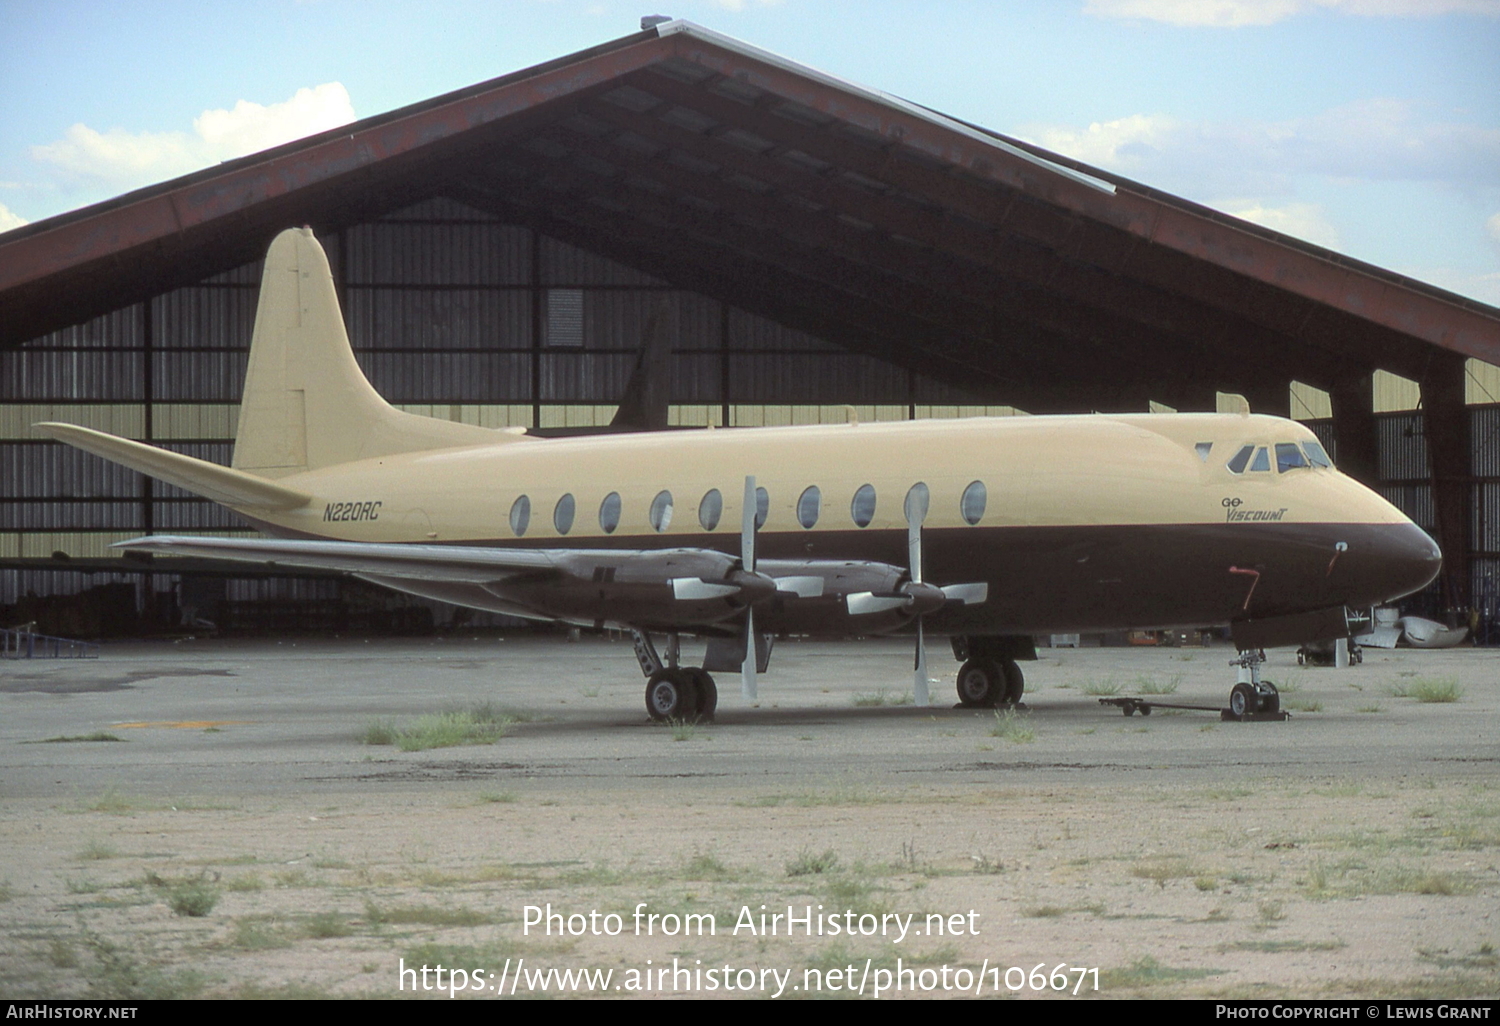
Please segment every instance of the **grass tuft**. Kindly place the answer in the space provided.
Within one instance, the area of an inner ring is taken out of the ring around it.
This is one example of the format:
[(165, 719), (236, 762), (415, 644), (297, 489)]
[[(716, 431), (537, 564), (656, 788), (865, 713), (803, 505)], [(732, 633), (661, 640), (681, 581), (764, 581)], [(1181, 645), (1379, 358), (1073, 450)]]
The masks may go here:
[(786, 875), (792, 877), (821, 874), (832, 871), (837, 867), (839, 860), (837, 853), (831, 849), (815, 855), (810, 849), (803, 849), (799, 854), (785, 864)]
[(369, 745), (393, 745), (405, 752), (423, 751), (435, 748), (492, 744), (504, 735), (515, 719), (486, 702), (467, 709), (423, 716), (406, 727), (397, 727), (393, 722), (384, 720), (372, 721), (358, 736), (359, 742)]
[(1014, 709), (1006, 709), (994, 713), (995, 724), (990, 731), (991, 736), (1002, 738), (1013, 743), (1029, 743), (1036, 740), (1036, 730), (1028, 724), (1025, 717), (1018, 715)]
[(853, 700), (853, 704), (857, 707), (903, 706), (914, 704), (914, 698), (911, 692), (894, 693), (881, 689), (873, 693), (864, 693), (856, 695)]

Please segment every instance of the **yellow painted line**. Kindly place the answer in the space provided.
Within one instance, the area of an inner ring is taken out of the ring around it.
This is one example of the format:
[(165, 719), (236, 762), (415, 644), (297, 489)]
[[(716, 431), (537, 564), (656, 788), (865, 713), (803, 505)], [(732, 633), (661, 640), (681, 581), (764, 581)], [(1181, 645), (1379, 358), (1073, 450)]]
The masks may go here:
[(137, 728), (202, 729), (234, 725), (246, 725), (255, 721), (142, 721), (138, 722), (116, 723), (111, 726), (122, 729)]

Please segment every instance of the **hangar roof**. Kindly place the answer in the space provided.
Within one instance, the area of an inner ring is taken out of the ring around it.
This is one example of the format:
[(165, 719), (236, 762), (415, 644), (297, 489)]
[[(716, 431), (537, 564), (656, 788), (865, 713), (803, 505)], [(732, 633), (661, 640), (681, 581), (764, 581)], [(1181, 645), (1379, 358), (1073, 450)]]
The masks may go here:
[(12, 345), (256, 259), (279, 229), (305, 222), (324, 232), (443, 194), (776, 320), (1033, 411), (1143, 404), (1146, 396), (1192, 408), (1219, 386), (1260, 394), (1293, 378), (1326, 388), (1379, 367), (1419, 380), (1437, 351), (1500, 363), (1500, 311), (801, 65), (684, 21), (673, 21), (556, 60), (0, 235), (0, 344)]

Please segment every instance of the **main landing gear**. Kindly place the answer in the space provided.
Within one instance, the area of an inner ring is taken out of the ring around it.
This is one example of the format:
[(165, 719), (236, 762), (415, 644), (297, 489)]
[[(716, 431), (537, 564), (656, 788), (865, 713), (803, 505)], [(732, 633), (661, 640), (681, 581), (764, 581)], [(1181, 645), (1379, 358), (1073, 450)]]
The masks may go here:
[(682, 667), (678, 665), (679, 647), (676, 634), (669, 636), (667, 662), (663, 662), (649, 636), (639, 631), (632, 631), (635, 651), (643, 672), (648, 678), (645, 694), (646, 711), (652, 719), (660, 722), (675, 721), (711, 720), (716, 710), (718, 694), (714, 678), (705, 670), (698, 667)]
[[(980, 637), (953, 637), (954, 656), (963, 661), (955, 682), (960, 705), (966, 708), (990, 708), (1019, 705), (1024, 691), (1024, 676), (1016, 657), (1027, 658), (1027, 653), (1019, 650), (1013, 639)], [(1035, 658), (1033, 649), (1028, 657)]]

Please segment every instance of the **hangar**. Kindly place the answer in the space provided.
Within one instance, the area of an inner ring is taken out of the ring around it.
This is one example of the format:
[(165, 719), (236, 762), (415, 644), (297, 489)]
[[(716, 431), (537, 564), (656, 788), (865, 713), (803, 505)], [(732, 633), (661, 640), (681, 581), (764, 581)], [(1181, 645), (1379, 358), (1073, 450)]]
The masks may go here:
[[(109, 554), (109, 543), (159, 530), (239, 533), (244, 526), (212, 504), (31, 435), (34, 421), (68, 420), (228, 464), (264, 249), (281, 228), (308, 223), (328, 247), (349, 329), (366, 374), (388, 400), (412, 412), (541, 432), (844, 420), (999, 413), (1214, 409), (1219, 391), (1246, 395), (1253, 410), (1308, 419), (1344, 470), (1374, 486), (1437, 537), (1448, 559), (1425, 611), (1495, 623), (1500, 554), (1500, 311), (876, 91), (854, 85), (686, 22), (672, 21), (559, 59), (0, 235), (0, 601), (15, 619), (59, 618), (58, 596), (101, 595), (75, 633), (96, 633), (112, 619), (177, 622), (185, 610), (235, 624), (350, 623), (357, 590), (334, 578), (278, 578), (206, 563), (166, 573)], [(381, 609), (384, 624), (414, 611)]]

